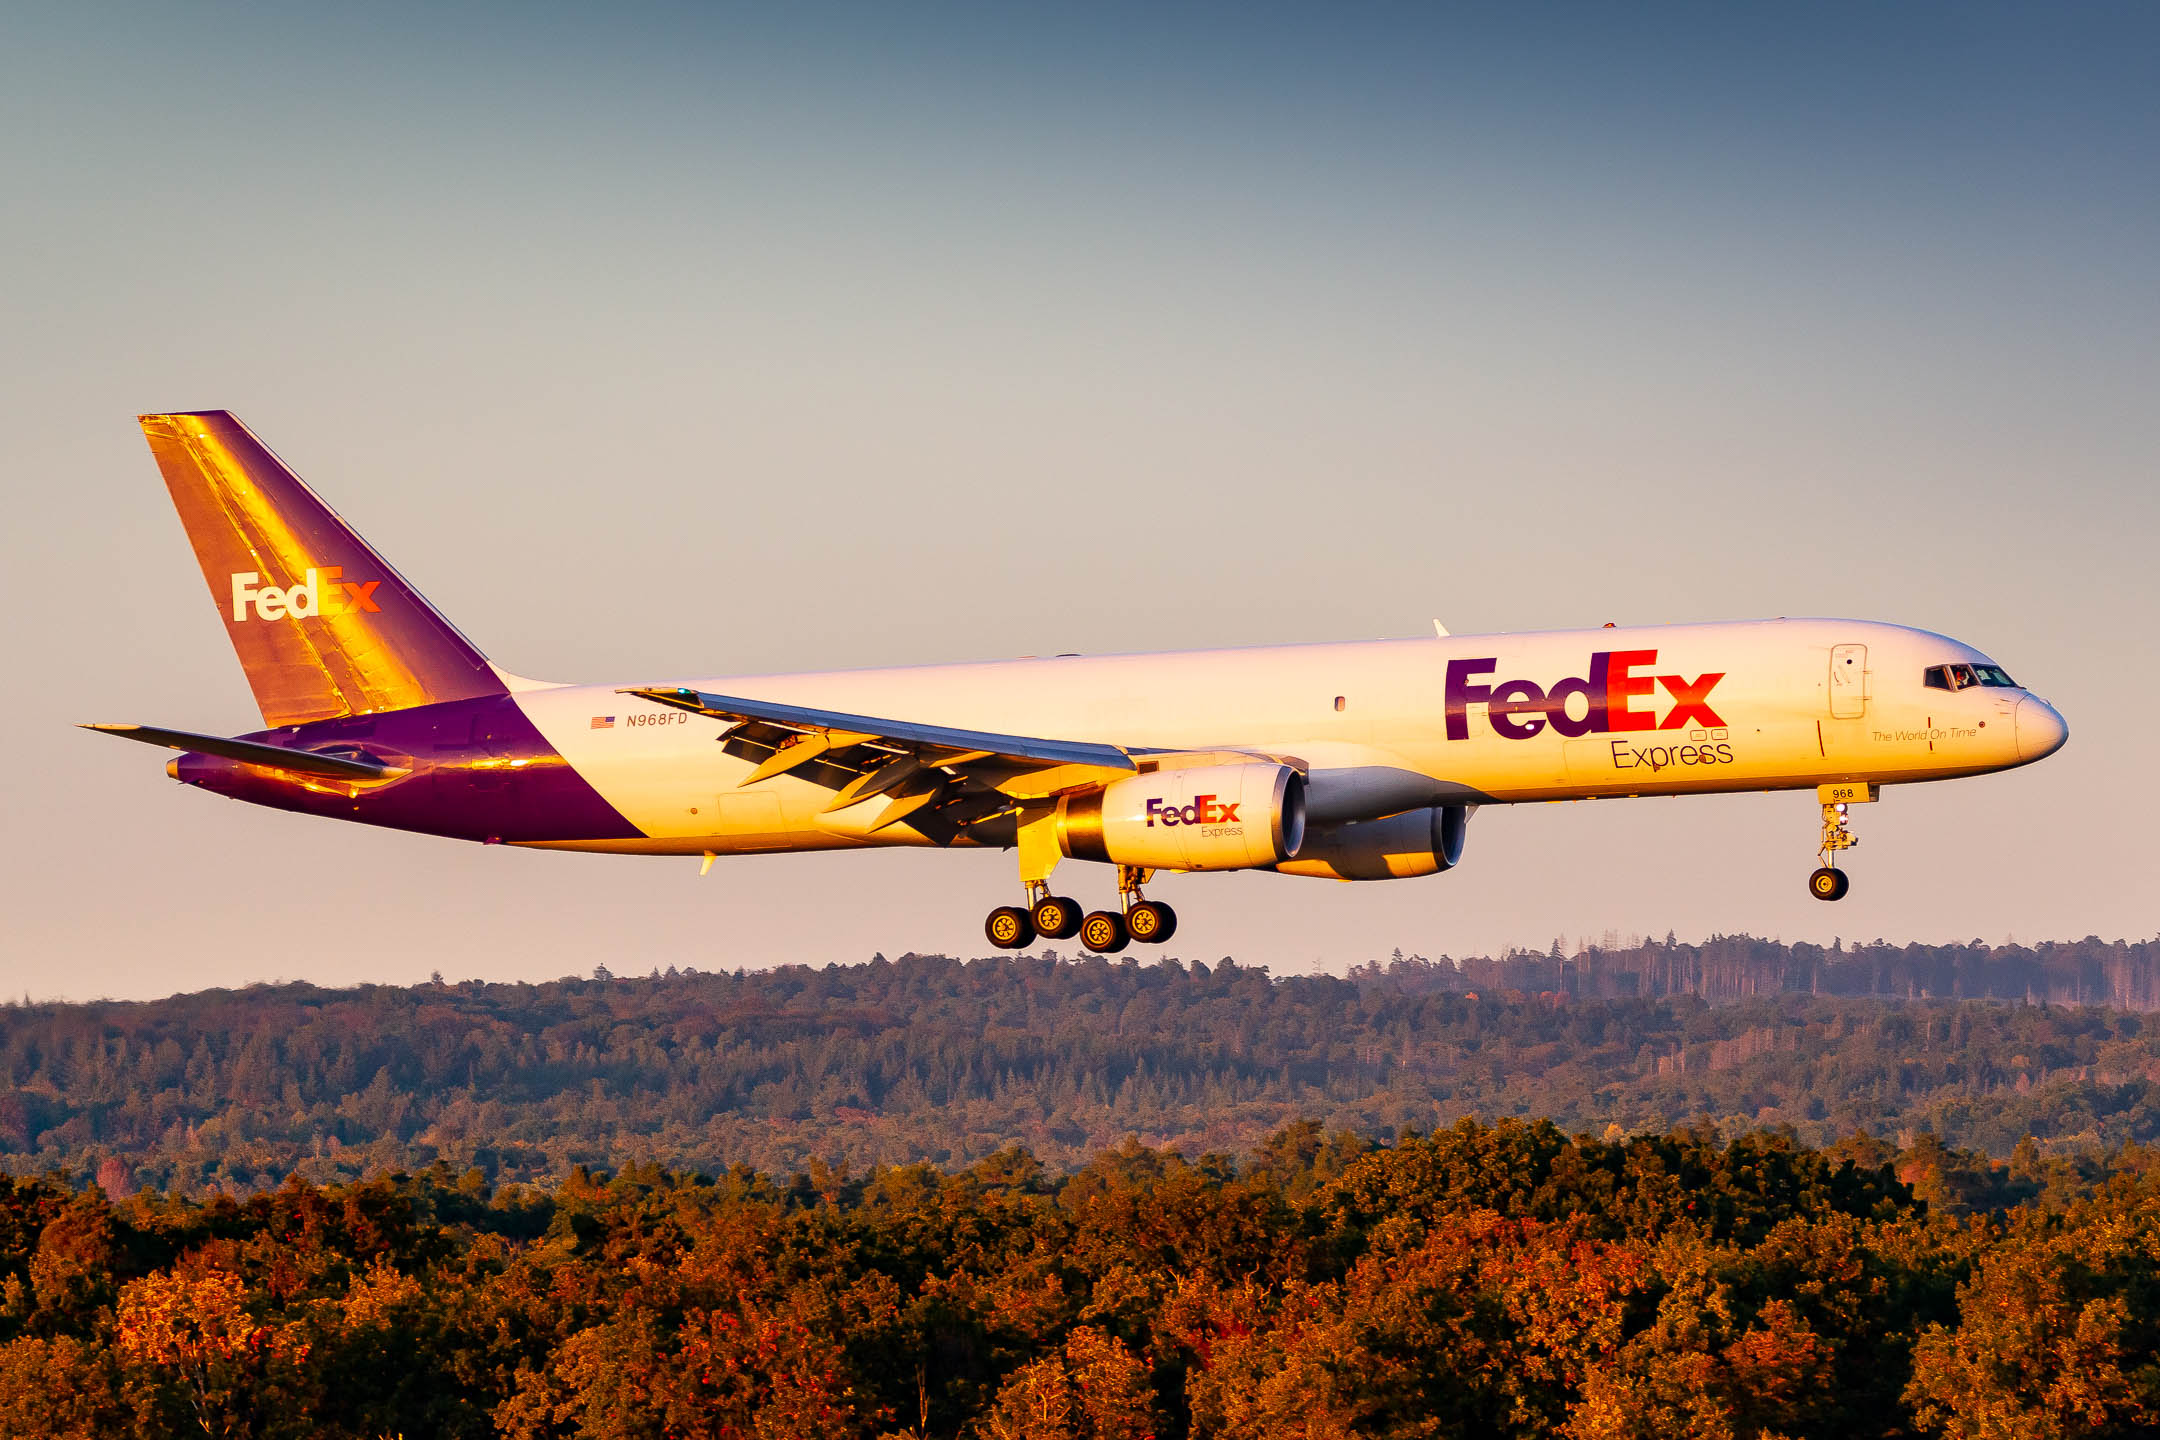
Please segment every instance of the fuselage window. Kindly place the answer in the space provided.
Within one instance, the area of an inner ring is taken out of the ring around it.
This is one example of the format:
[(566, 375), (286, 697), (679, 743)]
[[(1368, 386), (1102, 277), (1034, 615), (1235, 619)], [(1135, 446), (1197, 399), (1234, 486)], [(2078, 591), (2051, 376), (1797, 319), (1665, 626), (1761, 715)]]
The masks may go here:
[(1927, 687), (1948, 690), (1956, 689), (1949, 676), (1949, 666), (1933, 666), (1926, 669), (1924, 673), (1924, 682)]

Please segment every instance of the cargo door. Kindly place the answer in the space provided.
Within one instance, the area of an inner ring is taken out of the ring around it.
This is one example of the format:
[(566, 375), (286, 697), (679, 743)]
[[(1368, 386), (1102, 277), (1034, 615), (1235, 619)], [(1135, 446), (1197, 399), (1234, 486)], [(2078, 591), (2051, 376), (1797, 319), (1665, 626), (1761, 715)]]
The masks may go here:
[(1828, 687), (1830, 717), (1836, 719), (1859, 719), (1865, 717), (1868, 692), (1867, 647), (1862, 644), (1845, 644), (1832, 647), (1830, 654), (1830, 669)]

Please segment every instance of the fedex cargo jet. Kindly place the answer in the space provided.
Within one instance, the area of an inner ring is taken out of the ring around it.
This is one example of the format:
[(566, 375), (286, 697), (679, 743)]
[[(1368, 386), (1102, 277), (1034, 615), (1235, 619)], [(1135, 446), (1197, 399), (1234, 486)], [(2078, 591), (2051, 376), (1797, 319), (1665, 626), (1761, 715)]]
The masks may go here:
[[(1421, 877), (1455, 867), (1477, 807), (1530, 801), (1773, 790), (1814, 791), (1821, 826), (1811, 894), (1830, 901), (1845, 895), (1850, 804), (1878, 799), (1880, 786), (1981, 775), (2046, 758), (2066, 741), (2065, 720), (1980, 651), (1936, 633), (1873, 621), (1787, 619), (1107, 656), (726, 678), (647, 677), (632, 685), (551, 684), (498, 669), (230, 413), (211, 411), (139, 417), (267, 727), (235, 738), (134, 725), (88, 727), (184, 752), (166, 767), (179, 782), (257, 804), (483, 843), (646, 855), (703, 856), (897, 845), (1015, 849), (1024, 902), (991, 911), (985, 932), (1001, 948), (1074, 935), (1098, 953), (1171, 938), (1175, 911), (1142, 891), (1157, 873), (1247, 869), (1343, 881)], [(1051, 876), (1066, 858), (1110, 866), (1118, 901), (1091, 912), (1052, 889)]]

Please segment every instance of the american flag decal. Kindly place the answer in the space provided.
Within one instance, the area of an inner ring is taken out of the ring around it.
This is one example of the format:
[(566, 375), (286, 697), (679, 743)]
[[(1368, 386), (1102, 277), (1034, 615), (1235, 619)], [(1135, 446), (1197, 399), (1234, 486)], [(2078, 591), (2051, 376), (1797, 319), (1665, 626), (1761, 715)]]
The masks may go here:
[(615, 716), (593, 716), (590, 722), (590, 728), (596, 730), (613, 728), (615, 724)]

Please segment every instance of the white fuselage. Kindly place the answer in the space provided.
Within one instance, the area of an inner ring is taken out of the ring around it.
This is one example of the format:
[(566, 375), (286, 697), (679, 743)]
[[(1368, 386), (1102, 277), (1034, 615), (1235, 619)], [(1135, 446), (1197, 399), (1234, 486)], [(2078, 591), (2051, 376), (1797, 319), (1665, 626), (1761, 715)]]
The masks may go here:
[[(1082, 657), (666, 682), (756, 700), (971, 730), (1182, 751), (1226, 750), (1290, 757), (1309, 768), (1314, 818), (1321, 821), (1366, 819), (1423, 805), (1802, 788), (1837, 781), (1900, 783), (1981, 774), (2042, 758), (2067, 732), (2056, 712), (2018, 687), (1928, 688), (1927, 667), (1987, 660), (1970, 647), (1931, 632), (1874, 622), (1796, 619)], [(722, 722), (622, 694), (613, 686), (540, 686), (516, 691), (515, 702), (566, 761), (647, 839), (549, 842), (567, 848), (666, 854), (743, 853), (929, 842), (903, 823), (868, 835), (878, 805), (826, 813), (833, 791), (787, 774), (741, 789), (753, 763), (724, 752)], [(1597, 654), (1609, 659), (1604, 689), (1590, 694)]]

